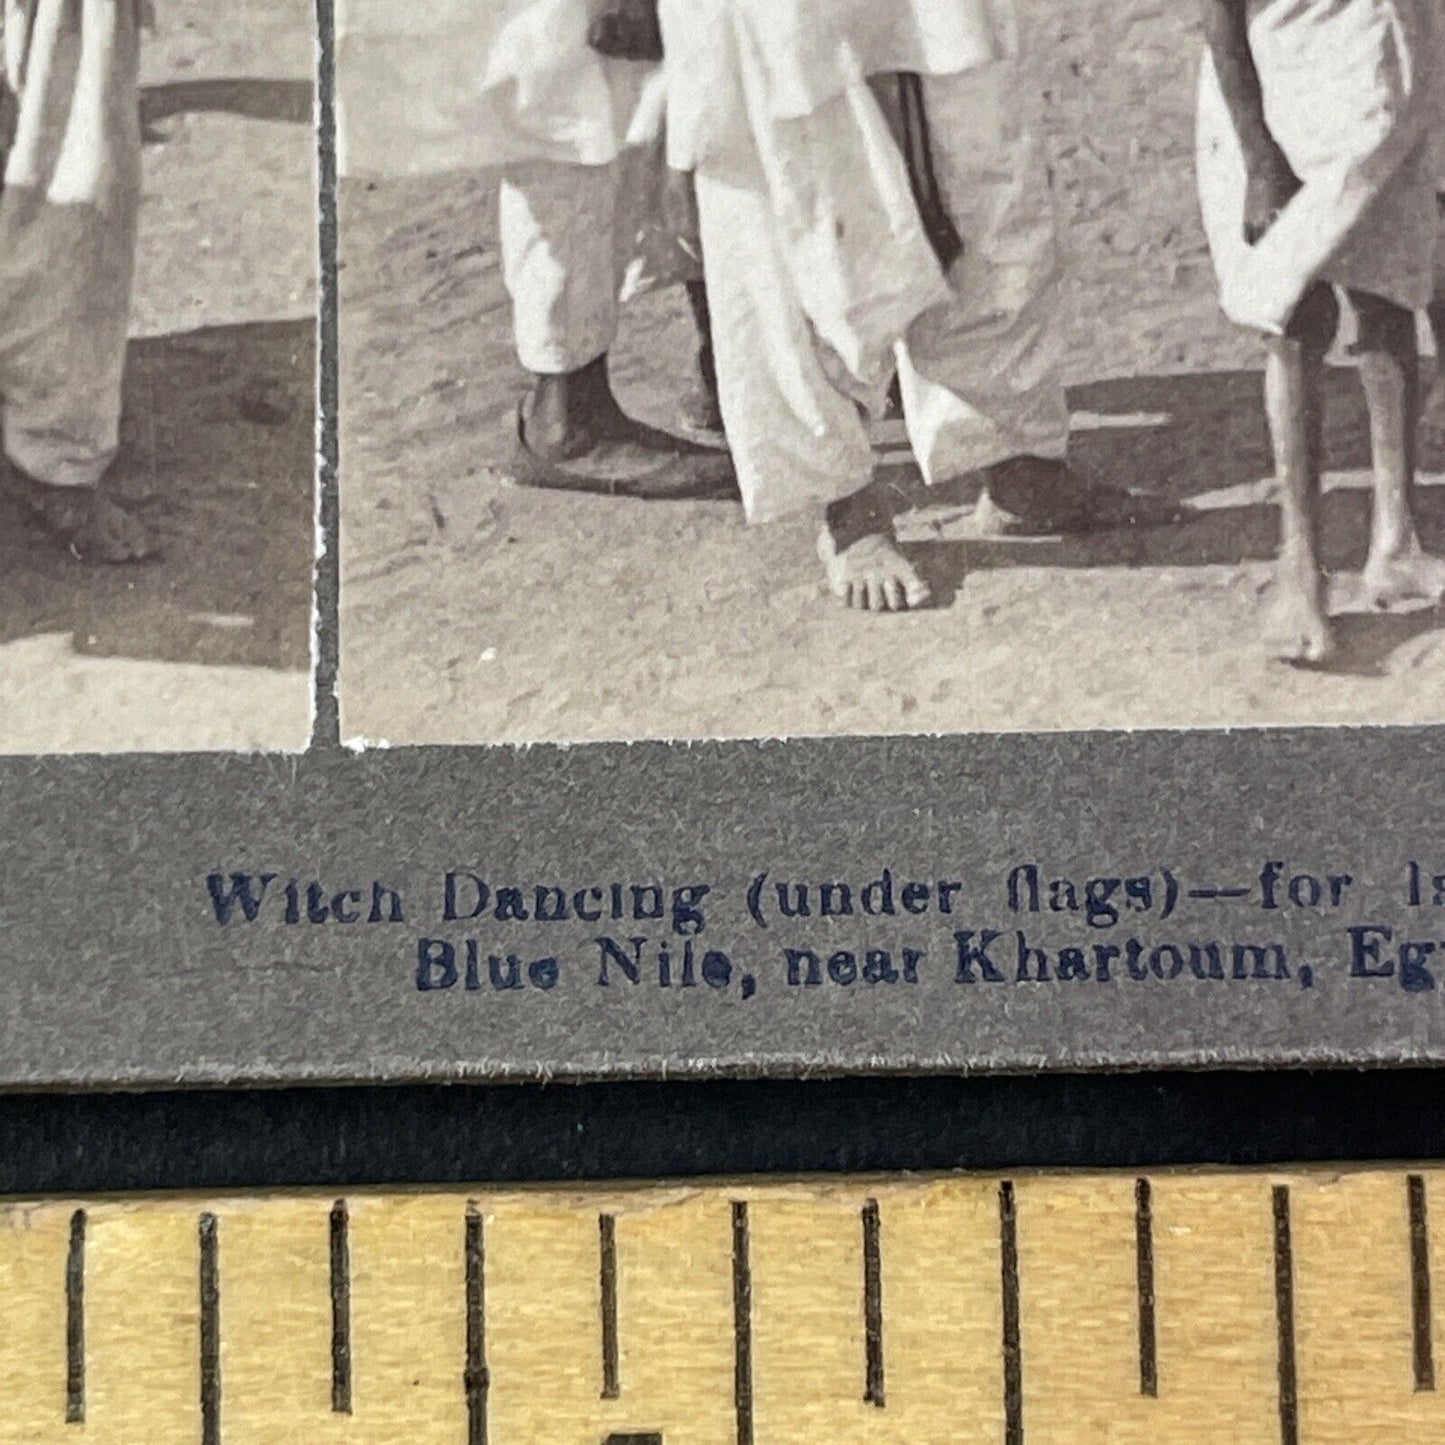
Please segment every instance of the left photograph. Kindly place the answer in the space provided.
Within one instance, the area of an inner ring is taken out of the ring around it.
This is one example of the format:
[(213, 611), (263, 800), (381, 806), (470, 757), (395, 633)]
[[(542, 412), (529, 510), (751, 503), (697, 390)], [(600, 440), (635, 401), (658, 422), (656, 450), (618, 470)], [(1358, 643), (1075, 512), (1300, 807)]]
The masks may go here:
[(310, 734), (315, 539), (315, 337), (318, 290), (314, 107), (316, 20), (310, 0), (3, 0), (4, 74), (0, 86), (0, 436), (0, 753), (301, 749)]

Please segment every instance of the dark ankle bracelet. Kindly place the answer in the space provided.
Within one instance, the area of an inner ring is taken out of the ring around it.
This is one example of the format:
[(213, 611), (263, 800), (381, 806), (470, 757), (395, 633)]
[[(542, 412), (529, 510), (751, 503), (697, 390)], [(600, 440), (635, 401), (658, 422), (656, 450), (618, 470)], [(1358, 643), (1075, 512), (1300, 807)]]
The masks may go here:
[(870, 495), (856, 493), (827, 505), (825, 512), (825, 523), (835, 544), (840, 551), (869, 536), (888, 535), (892, 529), (892, 518), (878, 500)]

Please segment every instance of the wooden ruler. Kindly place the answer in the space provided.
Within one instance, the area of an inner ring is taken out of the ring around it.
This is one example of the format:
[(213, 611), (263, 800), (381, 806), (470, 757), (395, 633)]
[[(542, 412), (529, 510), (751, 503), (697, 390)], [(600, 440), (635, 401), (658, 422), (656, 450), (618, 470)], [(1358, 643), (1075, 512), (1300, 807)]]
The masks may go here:
[(204, 1445), (295, 1441), (475, 1445), (959, 1445), (1185, 1445), (1361, 1445), (1445, 1442), (1445, 1402), (1435, 1390), (1441, 1256), (1428, 1224), (1433, 1200), (1445, 1198), (1445, 1171), (1380, 1169), (1343, 1172), (829, 1179), (557, 1189), (10, 1202), (0, 1232), (0, 1441)]

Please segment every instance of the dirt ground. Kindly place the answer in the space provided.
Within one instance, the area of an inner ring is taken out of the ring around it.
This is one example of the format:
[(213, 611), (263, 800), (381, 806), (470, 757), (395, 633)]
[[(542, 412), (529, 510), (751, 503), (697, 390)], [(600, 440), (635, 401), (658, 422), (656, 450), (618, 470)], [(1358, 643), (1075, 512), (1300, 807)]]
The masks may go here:
[[(938, 610), (896, 618), (848, 614), (822, 593), (808, 522), (745, 529), (737, 506), (722, 502), (646, 503), (520, 491), (507, 485), (508, 432), (522, 383), (512, 351), (494, 231), (494, 183), (486, 176), (349, 184), (343, 189), (342, 724), (348, 736), (403, 743), (1130, 727), (1445, 721), (1445, 616), (1365, 614), (1355, 599), (1368, 518), (1366, 419), (1355, 376), (1343, 368), (1330, 378), (1328, 548), (1343, 646), (1329, 672), (1300, 671), (1266, 661), (1258, 641), (1276, 535), (1255, 347), (1219, 316), (1192, 184), (1192, 109), (1199, 31), (1184, 0), (1024, 0), (1072, 266), (1068, 308), (1075, 464), (1093, 477), (1198, 508), (1184, 523), (1123, 526), (1079, 539), (987, 545), (971, 535), (969, 492), (921, 495), (899, 437), (879, 429), (880, 461), (920, 493), (901, 530), (944, 601)], [(665, 424), (690, 371), (689, 332), (680, 293), (668, 291), (629, 307), (616, 360), (629, 407)], [(1445, 457), (1427, 456), (1426, 541), (1445, 546)]]
[(0, 497), (0, 752), (304, 747), (311, 718), (310, 639), (312, 618), (316, 228), (313, 125), (314, 13), (310, 0), (248, 0), (243, 8), (194, 0), (160, 0), (158, 33), (147, 37), (144, 58), (145, 185), (123, 441), (115, 482), (128, 494), (147, 494), (140, 511), (163, 538), (163, 559), (136, 568), (90, 568), (49, 544), (18, 507)]

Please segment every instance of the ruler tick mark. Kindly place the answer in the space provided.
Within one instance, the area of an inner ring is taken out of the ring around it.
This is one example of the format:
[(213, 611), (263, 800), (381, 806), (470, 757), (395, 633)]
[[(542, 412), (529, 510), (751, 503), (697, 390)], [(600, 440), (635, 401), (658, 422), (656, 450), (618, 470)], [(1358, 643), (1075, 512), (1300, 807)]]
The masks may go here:
[(863, 1207), (861, 1214), (863, 1241), (865, 1351), (865, 1401), (881, 1409), (886, 1406), (884, 1366), (881, 1243), (880, 1214), (877, 1199), (869, 1199)]
[(220, 1445), (221, 1435), (220, 1415), (221, 1403), (219, 1261), (218, 1221), (215, 1214), (208, 1212), (200, 1214), (198, 1225), (200, 1321), (200, 1397), (203, 1445)]
[(1006, 1445), (1024, 1445), (1019, 1259), (1018, 1255), (1016, 1191), (1012, 1181), (1002, 1181), (999, 1190), (1002, 1307), (1002, 1351), (1003, 1359)]
[(351, 1307), (349, 1239), (349, 1214), (346, 1200), (340, 1199), (334, 1203), (329, 1216), (330, 1290), (332, 1318), (332, 1409), (334, 1413), (350, 1415), (352, 1410)]
[(74, 1425), (85, 1421), (85, 1317), (84, 1313), (86, 1210), (76, 1209), (71, 1216), (65, 1277), (66, 1297), (66, 1422)]
[(486, 1357), (485, 1307), (485, 1243), (483, 1217), (475, 1202), (467, 1205), (465, 1229), (466, 1361), (464, 1380), (468, 1407), (468, 1445), (488, 1445), (488, 1401), (490, 1378)]
[(602, 1384), (601, 1397), (606, 1400), (620, 1399), (618, 1307), (618, 1277), (615, 1216), (603, 1213), (599, 1215), (599, 1273), (601, 1318)]
[(1420, 1392), (1432, 1391), (1436, 1388), (1431, 1315), (1431, 1280), (1429, 1250), (1428, 1212), (1425, 1179), (1419, 1175), (1410, 1175), (1407, 1181), (1410, 1240), (1413, 1365), (1415, 1391)]
[(1275, 1185), (1272, 1192), (1275, 1291), (1278, 1343), (1278, 1398), (1282, 1445), (1299, 1445), (1298, 1392), (1295, 1332), (1294, 1279), (1291, 1225), (1290, 1191), (1287, 1185)]
[(1152, 1186), (1147, 1178), (1139, 1178), (1135, 1186), (1136, 1221), (1136, 1259), (1140, 1394), (1149, 1397), (1158, 1397), (1158, 1367), (1152, 1199)]
[(752, 1282), (750, 1258), (750, 1231), (748, 1205), (742, 1201), (734, 1201), (731, 1206), (735, 1363), (734, 1385), (737, 1445), (754, 1445), (752, 1354)]

